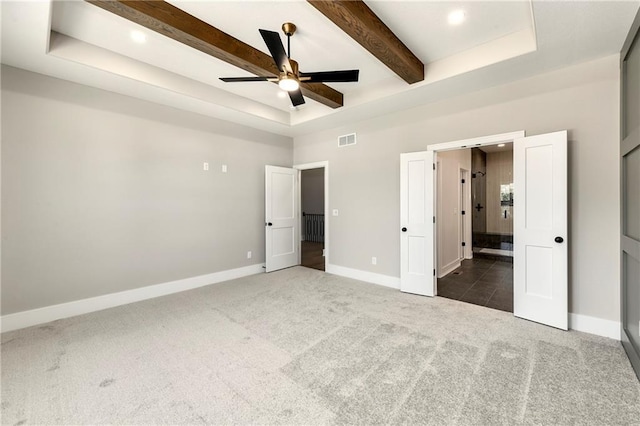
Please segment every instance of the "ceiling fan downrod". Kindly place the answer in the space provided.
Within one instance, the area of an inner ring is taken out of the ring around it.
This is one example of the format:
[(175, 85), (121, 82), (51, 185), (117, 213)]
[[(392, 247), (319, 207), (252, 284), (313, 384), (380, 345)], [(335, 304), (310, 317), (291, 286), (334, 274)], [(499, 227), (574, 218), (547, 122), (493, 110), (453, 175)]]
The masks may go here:
[(287, 37), (287, 56), (290, 60), (290, 39), (291, 37), (295, 32), (297, 28), (295, 24), (288, 22), (287, 22), (282, 25), (282, 29), (283, 31)]

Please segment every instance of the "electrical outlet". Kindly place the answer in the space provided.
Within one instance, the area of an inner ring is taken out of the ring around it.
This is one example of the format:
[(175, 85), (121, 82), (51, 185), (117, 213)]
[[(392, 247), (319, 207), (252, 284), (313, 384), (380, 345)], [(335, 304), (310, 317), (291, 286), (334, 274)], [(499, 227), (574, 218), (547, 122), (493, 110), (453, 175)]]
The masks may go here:
[(332, 211), (332, 215), (334, 216), (338, 216), (339, 214), (339, 213), (338, 209), (333, 209)]
[(252, 257), (252, 253), (253, 252), (249, 251), (247, 253), (247, 259), (251, 259)]
[(203, 164), (203, 169), (204, 171), (208, 171), (209, 169), (209, 163), (205, 162)]
[(377, 259), (376, 257), (372, 257), (371, 260), (372, 265), (377, 265)]
[(225, 164), (224, 163), (221, 167), (222, 174), (223, 173), (227, 173), (227, 165)]

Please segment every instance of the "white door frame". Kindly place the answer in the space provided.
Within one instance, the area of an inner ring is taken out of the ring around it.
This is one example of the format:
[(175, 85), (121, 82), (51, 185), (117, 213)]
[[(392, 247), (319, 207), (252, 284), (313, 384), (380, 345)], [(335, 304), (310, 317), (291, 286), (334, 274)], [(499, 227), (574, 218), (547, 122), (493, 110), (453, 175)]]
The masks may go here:
[[(434, 151), (437, 159), (437, 152), (454, 150), (478, 147), (494, 145), (505, 143), (513, 143), (516, 139), (525, 137), (525, 130), (511, 132), (474, 138), (431, 145), (427, 146), (427, 151)], [(437, 225), (434, 229), (434, 241), (438, 241), (438, 228)], [(437, 293), (437, 277), (434, 277), (434, 285)], [(434, 245), (434, 250), (437, 259), (438, 245)], [(434, 201), (437, 196), (437, 191), (434, 191)], [(468, 249), (472, 250), (471, 243), (470, 241)]]
[[(460, 245), (459, 249), (462, 255), (459, 260), (472, 258), (472, 250), (471, 238), (472, 240), (470, 213), (471, 202), (470, 181), (470, 170), (459, 166), (460, 181), (458, 186), (459, 190), (459, 206), (460, 218), (458, 226), (459, 226), (459, 233), (458, 231)], [(461, 242), (465, 242), (465, 247), (461, 246)], [(464, 178), (465, 184), (461, 183)], [(464, 210), (465, 214), (461, 214)]]
[[(301, 182), (301, 171), (306, 170), (322, 168), (324, 169), (324, 249), (325, 270), (328, 270), (330, 252), (329, 247), (329, 165), (329, 161), (320, 161), (316, 162), (294, 165), (293, 168), (298, 170), (298, 182)], [(298, 192), (297, 197), (299, 201), (298, 206), (298, 220), (302, 220), (301, 191), (301, 183), (298, 187)], [(301, 264), (301, 232), (300, 234), (299, 249), (298, 264)]]

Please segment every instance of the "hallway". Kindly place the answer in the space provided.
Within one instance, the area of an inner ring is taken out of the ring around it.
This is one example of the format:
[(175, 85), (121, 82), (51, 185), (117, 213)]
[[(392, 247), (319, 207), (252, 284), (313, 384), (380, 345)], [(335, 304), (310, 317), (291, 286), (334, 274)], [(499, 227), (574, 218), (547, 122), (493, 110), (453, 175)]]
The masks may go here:
[(301, 244), (301, 266), (307, 267), (323, 271), (325, 271), (325, 259), (322, 254), (324, 246), (324, 243), (320, 242), (302, 241)]

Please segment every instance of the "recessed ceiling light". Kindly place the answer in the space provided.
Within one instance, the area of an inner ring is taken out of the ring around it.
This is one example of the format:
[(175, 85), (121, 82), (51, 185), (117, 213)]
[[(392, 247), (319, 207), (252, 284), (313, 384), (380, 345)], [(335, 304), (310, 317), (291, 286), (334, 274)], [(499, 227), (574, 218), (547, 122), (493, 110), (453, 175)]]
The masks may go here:
[(135, 30), (130, 33), (131, 38), (134, 42), (139, 43), (141, 44), (146, 42), (146, 34), (141, 31), (137, 30)]
[(462, 23), (465, 20), (466, 14), (463, 10), (456, 10), (451, 12), (448, 16), (448, 20), (449, 24), (454, 25), (458, 25)]
[(501, 147), (505, 147), (505, 146), (504, 142), (503, 144), (499, 144), (496, 146)]

